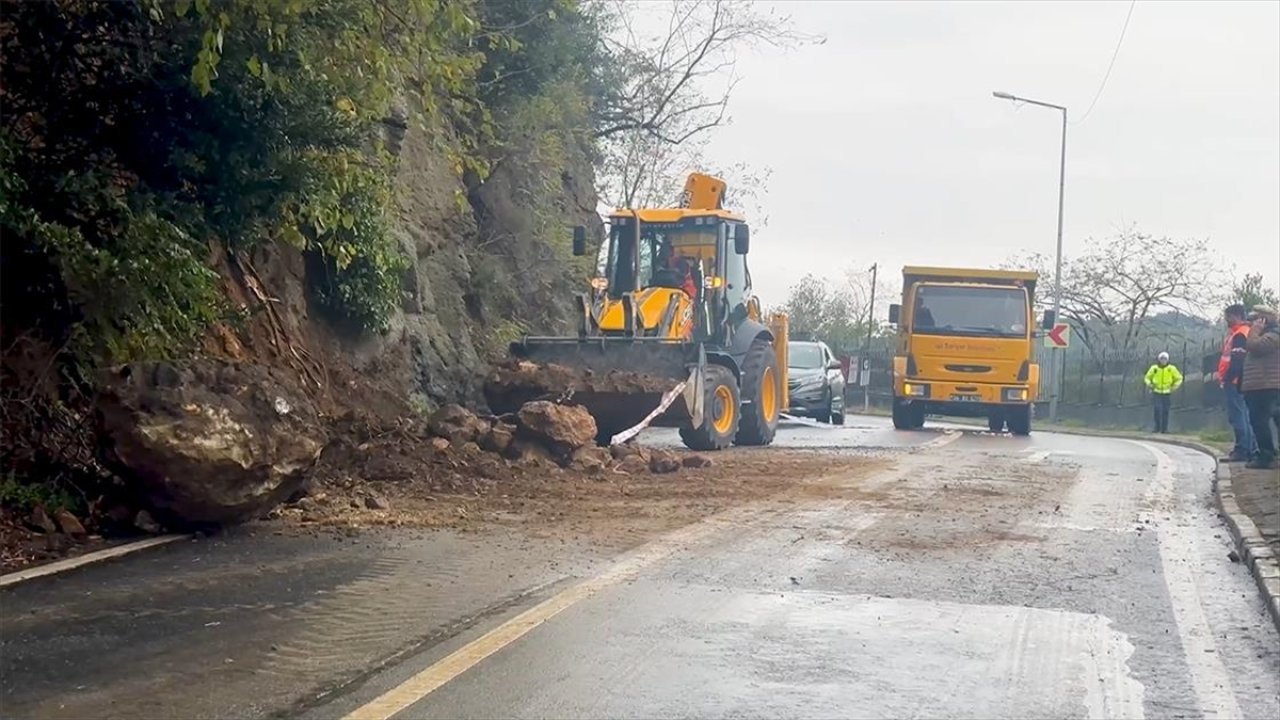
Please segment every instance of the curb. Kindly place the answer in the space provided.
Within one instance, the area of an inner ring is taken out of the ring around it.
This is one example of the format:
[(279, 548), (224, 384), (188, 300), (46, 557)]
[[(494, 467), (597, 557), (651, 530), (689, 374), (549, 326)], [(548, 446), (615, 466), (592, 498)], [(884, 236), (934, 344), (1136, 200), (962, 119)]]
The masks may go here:
[(154, 537), (108, 548), (83, 555), (29, 568), (0, 576), (0, 589), (30, 580), (76, 569), (89, 565), (124, 556), (143, 550), (167, 544), (192, 537), (186, 534), (174, 534)]
[(1241, 561), (1247, 566), (1255, 580), (1267, 611), (1276, 627), (1280, 632), (1280, 564), (1273, 550), (1268, 546), (1253, 520), (1240, 509), (1235, 495), (1229, 467), (1219, 462), (1215, 478), (1215, 496), (1220, 514), (1228, 525)]

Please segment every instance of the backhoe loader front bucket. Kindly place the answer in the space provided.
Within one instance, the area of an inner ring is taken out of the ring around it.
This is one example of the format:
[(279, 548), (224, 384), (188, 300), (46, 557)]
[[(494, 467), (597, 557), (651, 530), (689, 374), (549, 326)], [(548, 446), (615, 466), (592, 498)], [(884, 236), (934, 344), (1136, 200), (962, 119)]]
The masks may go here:
[(494, 371), (484, 386), (486, 399), (494, 414), (515, 413), (526, 401), (551, 400), (582, 405), (595, 417), (601, 441), (607, 442), (613, 435), (641, 423), (660, 406), (665, 396), (683, 383), (679, 397), (648, 424), (656, 426), (685, 426), (695, 418), (700, 425), (702, 378), (706, 362), (701, 344), (661, 339), (596, 337), (588, 338), (531, 337), (512, 344), (511, 353), (515, 361)]

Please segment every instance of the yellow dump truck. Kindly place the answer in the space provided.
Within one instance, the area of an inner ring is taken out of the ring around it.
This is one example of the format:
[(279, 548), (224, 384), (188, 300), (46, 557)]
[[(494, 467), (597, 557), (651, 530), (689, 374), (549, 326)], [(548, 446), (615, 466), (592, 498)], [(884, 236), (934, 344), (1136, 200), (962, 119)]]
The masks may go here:
[(1034, 293), (1038, 276), (1035, 272), (910, 266), (903, 269), (902, 303), (890, 305), (890, 321), (898, 326), (898, 335), (893, 367), (893, 421), (896, 429), (920, 429), (927, 413), (987, 418), (992, 432), (1007, 430), (1018, 436), (1030, 434), (1040, 372), (1034, 357)]

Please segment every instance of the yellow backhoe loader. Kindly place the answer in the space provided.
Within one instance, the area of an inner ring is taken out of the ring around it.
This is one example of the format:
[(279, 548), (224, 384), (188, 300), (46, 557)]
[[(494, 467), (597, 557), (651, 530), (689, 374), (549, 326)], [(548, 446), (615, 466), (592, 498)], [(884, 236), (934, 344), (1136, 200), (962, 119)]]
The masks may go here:
[[(784, 314), (763, 319), (759, 301), (752, 293), (747, 259), (751, 233), (743, 218), (722, 208), (726, 184), (718, 178), (696, 173), (689, 175), (679, 208), (619, 209), (610, 214), (610, 231), (601, 252), (603, 270), (576, 299), (577, 335), (566, 337), (527, 337), (511, 345), (512, 356), (534, 367), (556, 369), (556, 373), (529, 373), (526, 385), (508, 375), (504, 382), (485, 386), (488, 401), (495, 412), (512, 412), (527, 400), (556, 397), (585, 406), (597, 420), (601, 443), (620, 442), (647, 425), (679, 427), (684, 444), (696, 450), (718, 450), (732, 445), (767, 445), (773, 440), (781, 412), (787, 407), (787, 320)], [(584, 228), (574, 228), (574, 254), (585, 255), (589, 249)], [(548, 377), (568, 387), (545, 387)]]

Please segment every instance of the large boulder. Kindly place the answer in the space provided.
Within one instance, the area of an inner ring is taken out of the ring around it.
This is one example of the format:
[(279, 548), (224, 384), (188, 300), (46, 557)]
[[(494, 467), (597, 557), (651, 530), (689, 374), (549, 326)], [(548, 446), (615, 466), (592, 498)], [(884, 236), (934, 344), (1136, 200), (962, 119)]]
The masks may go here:
[(149, 362), (131, 364), (106, 373), (101, 379), (96, 413), (104, 445), (104, 461), (123, 477), (136, 483), (151, 508), (165, 524), (179, 526), (232, 524), (255, 518), (296, 493), (303, 486), (327, 441), (318, 413), (296, 381), (285, 372), (260, 365), (201, 359), (183, 363)]
[(580, 406), (558, 404), (548, 401), (533, 401), (523, 405), (517, 414), (519, 434), (543, 445), (557, 456), (569, 456), (576, 450), (594, 442), (597, 435), (597, 427), (594, 419), (586, 409)]

